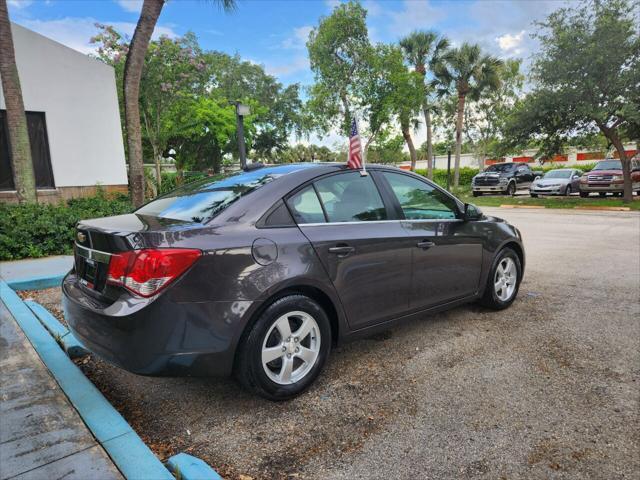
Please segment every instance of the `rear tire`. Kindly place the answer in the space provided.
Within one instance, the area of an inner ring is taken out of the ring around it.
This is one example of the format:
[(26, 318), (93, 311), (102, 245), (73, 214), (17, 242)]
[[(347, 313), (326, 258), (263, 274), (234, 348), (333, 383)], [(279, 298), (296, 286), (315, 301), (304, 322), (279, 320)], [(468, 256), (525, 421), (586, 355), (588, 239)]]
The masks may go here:
[[(500, 251), (496, 256), (491, 267), (483, 295), (480, 302), (485, 307), (496, 310), (501, 310), (510, 306), (516, 298), (519, 288), (522, 276), (522, 269), (520, 259), (513, 249), (507, 247)], [(509, 270), (505, 276), (505, 269)]]
[(474, 191), (472, 193), (473, 197), (477, 197), (482, 196), (482, 192)]
[(603, 198), (606, 197), (606, 192), (600, 192), (598, 193), (599, 197)]
[(583, 198), (587, 198), (589, 197), (589, 193), (587, 192), (582, 192), (582, 190), (580, 193), (580, 197)]
[(530, 196), (533, 198), (538, 198), (538, 194), (530, 193)]
[(252, 392), (270, 400), (279, 401), (290, 399), (300, 394), (313, 383), (323, 369), (331, 349), (331, 328), (328, 316), (321, 306), (314, 300), (304, 295), (292, 294), (276, 300), (262, 313), (241, 342), (238, 352), (234, 375), (241, 385)]

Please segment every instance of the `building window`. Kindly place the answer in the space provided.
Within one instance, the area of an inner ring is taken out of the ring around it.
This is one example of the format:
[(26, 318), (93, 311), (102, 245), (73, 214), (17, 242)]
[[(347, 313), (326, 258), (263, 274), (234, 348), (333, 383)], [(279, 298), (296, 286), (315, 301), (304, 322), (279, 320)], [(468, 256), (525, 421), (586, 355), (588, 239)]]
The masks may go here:
[[(45, 112), (26, 112), (27, 122), (36, 183), (36, 188), (55, 188), (50, 155), (46, 124)], [(5, 110), (0, 110), (0, 190), (13, 190), (15, 189), (11, 165), (7, 123)]]

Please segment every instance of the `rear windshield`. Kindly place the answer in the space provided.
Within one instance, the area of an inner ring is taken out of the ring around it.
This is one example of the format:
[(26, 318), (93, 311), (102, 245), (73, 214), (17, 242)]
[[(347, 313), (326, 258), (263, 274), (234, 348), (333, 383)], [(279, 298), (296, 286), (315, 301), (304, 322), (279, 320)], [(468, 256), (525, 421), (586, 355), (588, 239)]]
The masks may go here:
[(237, 200), (279, 177), (295, 169), (294, 166), (281, 166), (279, 167), (266, 167), (247, 172), (241, 172), (225, 176), (216, 176), (188, 184), (152, 201), (139, 209), (134, 213), (154, 217), (201, 223), (211, 219)]
[(514, 164), (510, 163), (506, 163), (502, 164), (498, 164), (492, 165), (485, 169), (485, 172), (503, 172), (508, 171), (514, 168)]
[(618, 160), (610, 160), (608, 161), (602, 161), (597, 164), (593, 169), (594, 170), (621, 170), (622, 168), (621, 162)]

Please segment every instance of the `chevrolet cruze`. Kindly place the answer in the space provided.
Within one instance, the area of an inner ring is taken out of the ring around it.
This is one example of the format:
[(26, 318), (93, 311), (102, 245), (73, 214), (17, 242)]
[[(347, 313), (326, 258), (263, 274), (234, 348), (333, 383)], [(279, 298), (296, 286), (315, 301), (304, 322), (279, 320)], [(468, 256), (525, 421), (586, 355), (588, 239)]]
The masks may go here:
[(319, 376), (334, 344), (387, 328), (394, 322), (476, 301), (495, 309), (506, 308), (515, 300), (526, 262), (519, 230), (502, 220), (484, 215), (475, 206), (463, 203), (433, 183), (417, 175), (390, 167), (370, 166), (364, 175), (341, 164), (307, 164), (259, 166), (222, 178), (210, 178), (184, 186), (145, 205), (131, 214), (78, 222), (74, 266), (62, 284), (65, 315), (72, 331), (91, 352), (129, 371), (146, 375), (234, 375), (245, 387), (271, 400), (283, 400), (299, 394)]

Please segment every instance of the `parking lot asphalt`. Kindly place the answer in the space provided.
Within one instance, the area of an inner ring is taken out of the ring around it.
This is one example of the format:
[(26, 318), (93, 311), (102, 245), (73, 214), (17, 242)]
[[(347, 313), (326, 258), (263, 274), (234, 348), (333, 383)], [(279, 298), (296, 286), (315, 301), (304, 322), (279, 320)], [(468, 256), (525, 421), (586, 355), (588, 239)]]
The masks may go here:
[[(640, 214), (629, 213), (486, 209), (484, 213), (504, 217), (522, 230), (527, 256), (526, 274), (517, 300), (509, 310), (494, 312), (471, 305), (399, 325), (380, 335), (334, 349), (326, 371), (309, 391), (288, 403), (272, 403), (245, 393), (233, 381), (224, 379), (148, 378), (135, 376), (90, 357), (81, 366), (160, 457), (182, 450), (198, 455), (227, 477), (284, 478), (639, 478), (640, 461)], [(57, 293), (43, 293), (50, 303)]]

